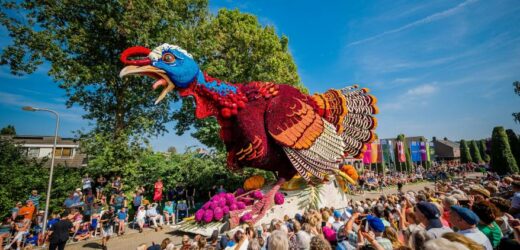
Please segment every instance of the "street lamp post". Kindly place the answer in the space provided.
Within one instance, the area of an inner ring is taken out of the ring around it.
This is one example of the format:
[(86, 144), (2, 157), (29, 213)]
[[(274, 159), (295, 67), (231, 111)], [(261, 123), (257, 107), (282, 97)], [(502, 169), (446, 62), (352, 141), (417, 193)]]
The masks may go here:
[(50, 199), (52, 186), (54, 166), (55, 157), (57, 142), (58, 133), (59, 125), (59, 114), (55, 111), (49, 109), (30, 107), (32, 106), (24, 106), (22, 109), (26, 111), (42, 111), (49, 112), (55, 115), (56, 116), (56, 120), (54, 140), (53, 149), (51, 155), (51, 163), (47, 190), (45, 208), (43, 223), (42, 235), (45, 237), (45, 235), (47, 228), (47, 224), (49, 208)]

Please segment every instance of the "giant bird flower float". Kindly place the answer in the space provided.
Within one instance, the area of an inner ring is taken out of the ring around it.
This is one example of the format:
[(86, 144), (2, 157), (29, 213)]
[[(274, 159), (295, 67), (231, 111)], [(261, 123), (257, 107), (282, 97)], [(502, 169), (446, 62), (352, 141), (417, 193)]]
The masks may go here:
[(170, 91), (177, 90), (181, 97), (192, 96), (196, 103), (195, 115), (199, 119), (214, 116), (221, 127), (220, 136), (226, 146), (228, 169), (235, 170), (247, 166), (276, 172), (278, 180), (272, 189), (261, 200), (252, 206), (235, 212), (231, 219), (238, 219), (238, 214), (246, 212), (252, 215), (250, 221), (254, 223), (264, 216), (268, 209), (272, 207), (276, 193), (284, 182), (298, 174), (309, 183), (321, 182), (329, 175), (346, 175), (338, 169), (341, 161), (345, 156), (359, 157), (364, 153), (365, 145), (374, 139), (374, 130), (377, 124), (373, 114), (377, 114), (376, 100), (366, 89), (353, 86), (338, 90), (332, 89), (322, 94), (308, 95), (289, 85), (266, 82), (253, 82), (242, 84), (234, 84), (213, 78), (201, 71), (194, 59), (188, 52), (175, 45), (163, 44), (151, 50), (143, 47), (130, 47), (121, 54), (121, 60), (126, 66), (120, 71), (120, 77), (131, 75), (144, 75), (155, 79), (152, 89), (163, 88), (155, 103), (160, 102)]

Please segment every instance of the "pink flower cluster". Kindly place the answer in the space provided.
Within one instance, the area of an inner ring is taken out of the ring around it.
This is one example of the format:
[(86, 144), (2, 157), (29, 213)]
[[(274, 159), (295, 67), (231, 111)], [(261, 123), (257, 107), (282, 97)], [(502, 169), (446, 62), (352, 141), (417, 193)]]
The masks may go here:
[[(264, 194), (260, 190), (256, 190), (250, 193), (246, 196), (239, 197), (238, 199), (235, 197), (245, 194), (244, 189), (239, 189), (234, 193), (222, 193), (214, 196), (207, 202), (194, 215), (197, 222), (209, 223), (213, 221), (219, 221), (226, 215), (232, 211), (245, 209), (245, 208), (264, 198)], [(275, 194), (274, 200), (277, 205), (284, 203), (284, 195), (279, 192)], [(241, 218), (241, 222), (246, 222), (252, 219), (252, 215), (249, 213), (245, 213)]]

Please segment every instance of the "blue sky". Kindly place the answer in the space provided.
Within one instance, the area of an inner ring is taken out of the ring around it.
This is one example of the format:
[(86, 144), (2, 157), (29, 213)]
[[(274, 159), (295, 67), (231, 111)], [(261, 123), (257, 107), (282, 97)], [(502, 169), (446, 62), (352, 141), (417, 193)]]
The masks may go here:
[[(323, 92), (330, 88), (339, 88), (356, 83), (364, 87), (369, 87), (378, 98), (380, 108), (378, 132), (381, 138), (394, 137), (398, 134), (446, 137), (453, 139), (475, 139), (489, 137), (494, 126), (500, 125), (520, 133), (520, 125), (513, 122), (511, 113), (520, 111), (520, 97), (513, 93), (512, 81), (520, 80), (520, 6), (516, 0), (491, 1), (477, 0), (400, 1), (330, 1), (318, 3), (314, 1), (281, 1), (277, 0), (239, 1), (210, 1), (211, 12), (215, 13), (221, 8), (235, 9), (256, 15), (262, 24), (275, 26), (277, 33), (288, 35), (290, 50), (295, 60), (303, 83), (313, 92)], [(72, 131), (83, 128), (88, 129), (88, 122), (81, 119), (82, 110), (78, 107), (66, 110), (64, 92), (45, 75), (49, 67), (43, 66), (34, 74), (22, 77), (11, 76), (6, 67), (0, 67), (0, 126), (15, 124), (19, 134), (52, 134), (53, 122), (48, 115), (21, 111), (20, 107), (26, 104), (57, 109), (63, 116), (61, 136), (73, 136)], [(151, 141), (155, 149), (163, 150), (172, 145), (180, 149), (190, 145), (198, 145), (197, 141), (187, 135), (180, 137), (170, 133)], [(9, 39), (2, 30), (0, 44), (8, 44)]]

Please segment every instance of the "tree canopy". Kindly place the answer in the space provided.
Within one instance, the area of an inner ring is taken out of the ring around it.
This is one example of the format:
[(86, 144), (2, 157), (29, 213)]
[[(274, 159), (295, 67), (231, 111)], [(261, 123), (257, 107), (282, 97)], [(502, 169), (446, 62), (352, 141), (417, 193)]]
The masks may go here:
[(470, 141), (469, 142), (469, 146), (468, 144), (470, 151), (471, 157), (473, 162), (479, 164), (477, 163), (481, 163), (483, 160), (481, 156), (480, 149), (479, 151), (479, 146), (478, 146), (476, 141), (474, 140)]
[[(513, 82), (514, 91), (516, 94), (520, 96), (520, 81), (517, 81)], [(516, 112), (512, 114), (514, 119), (516, 122), (520, 123), (520, 112)]]
[(14, 126), (12, 125), (7, 125), (7, 126), (1, 129), (0, 131), (0, 135), (16, 135), (16, 130)]
[(517, 163), (511, 151), (507, 135), (503, 127), (495, 127), (492, 134), (491, 157), (490, 164), (493, 170), (499, 174), (503, 175), (508, 174), (513, 174), (519, 172), (518, 168)]
[(520, 164), (520, 141), (518, 137), (515, 132), (511, 129), (507, 129), (506, 132), (511, 151), (518, 165), (519, 162)]
[(293, 59), (289, 52), (287, 37), (277, 35), (273, 27), (261, 25), (253, 15), (222, 9), (215, 17), (209, 12), (207, 0), (161, 0), (153, 1), (137, 0), (129, 1), (101, 0), (83, 1), (79, 0), (42, 2), (33, 0), (11, 1), (1, 0), (0, 23), (6, 28), (12, 43), (2, 49), (0, 55), (0, 64), (8, 66), (14, 75), (30, 74), (44, 63), (50, 65), (49, 75), (67, 94), (67, 107), (77, 105), (85, 110), (84, 118), (93, 122), (92, 130), (78, 132), (94, 168), (108, 169), (110, 173), (132, 176), (137, 170), (137, 159), (147, 150), (140, 147), (147, 145), (149, 137), (161, 135), (168, 131), (167, 123), (175, 121), (175, 130), (179, 135), (194, 127), (193, 136), (207, 146), (223, 149), (215, 119), (195, 120), (193, 100), (189, 99), (182, 100), (182, 107), (177, 110), (170, 109), (172, 103), (179, 100), (175, 93), (158, 105), (154, 105), (155, 94), (151, 90), (151, 80), (144, 77), (119, 78), (118, 74), (123, 66), (118, 59), (121, 52), (128, 47), (140, 45), (152, 48), (165, 42), (178, 45), (190, 52), (199, 63), (201, 68), (213, 76), (232, 82), (244, 82), (256, 80), (290, 84), (302, 88)]
[(473, 162), (472, 155), (471, 155), (469, 147), (466, 141), (465, 140), (461, 140), (460, 143), (460, 148), (461, 162), (464, 163), (469, 163)]

